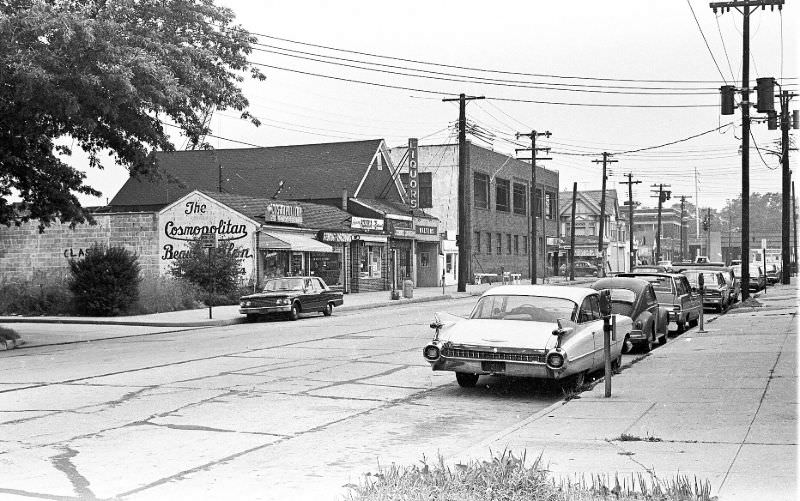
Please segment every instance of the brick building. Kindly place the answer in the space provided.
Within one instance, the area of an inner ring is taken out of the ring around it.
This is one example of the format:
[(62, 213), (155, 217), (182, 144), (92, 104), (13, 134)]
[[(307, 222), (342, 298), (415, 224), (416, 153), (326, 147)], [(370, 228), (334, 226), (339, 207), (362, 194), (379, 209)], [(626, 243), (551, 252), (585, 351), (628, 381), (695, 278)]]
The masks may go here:
[[(518, 273), (525, 277), (530, 277), (530, 210), (532, 197), (530, 164), (468, 142), (468, 164), (471, 174), (471, 231), (472, 245), (471, 274), (498, 274), (502, 272)], [(390, 148), (391, 159), (398, 167), (407, 192), (412, 192), (411, 180), (416, 177), (418, 207), (439, 219), (442, 236), (442, 251), (439, 258), (447, 285), (457, 283), (459, 250), (456, 244), (456, 235), (458, 231), (458, 144), (453, 144), (417, 145), (416, 172), (412, 173), (408, 146)], [(537, 167), (537, 217), (538, 253), (541, 257), (536, 260), (538, 275), (552, 274), (557, 251), (558, 172)]]

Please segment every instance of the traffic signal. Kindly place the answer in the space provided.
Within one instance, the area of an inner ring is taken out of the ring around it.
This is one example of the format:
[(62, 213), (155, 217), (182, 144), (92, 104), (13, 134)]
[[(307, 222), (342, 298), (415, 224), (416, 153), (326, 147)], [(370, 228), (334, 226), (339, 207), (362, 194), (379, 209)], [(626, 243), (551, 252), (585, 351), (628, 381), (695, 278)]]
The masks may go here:
[(710, 226), (710, 222), (709, 222), (708, 218), (704, 218), (702, 223), (704, 232), (705, 231), (708, 231)]
[(774, 111), (774, 93), (775, 79), (772, 77), (763, 77), (761, 78), (757, 78), (757, 84), (756, 88), (757, 94), (757, 111), (763, 113)]
[(720, 86), (721, 100), (721, 115), (734, 115), (735, 103), (734, 97), (735, 91), (735, 87), (731, 85)]
[(670, 199), (671, 197), (671, 191), (662, 191), (660, 195), (660, 199), (662, 203), (663, 202)]

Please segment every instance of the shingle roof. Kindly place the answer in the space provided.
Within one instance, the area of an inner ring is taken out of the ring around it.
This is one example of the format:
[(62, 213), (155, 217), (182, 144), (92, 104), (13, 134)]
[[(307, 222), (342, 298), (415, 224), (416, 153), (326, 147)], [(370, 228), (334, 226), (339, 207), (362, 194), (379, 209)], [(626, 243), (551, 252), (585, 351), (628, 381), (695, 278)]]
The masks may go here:
[(401, 215), (425, 218), (438, 219), (419, 208), (413, 209), (408, 205), (401, 203), (383, 199), (355, 198), (355, 200), (364, 204), (376, 210), (385, 214), (390, 214)]
[(271, 197), (278, 188), (280, 181), (285, 182), (278, 198), (286, 200), (336, 198), (344, 188), (351, 194), (355, 194), (359, 184), (383, 140), (374, 140), (258, 148), (157, 152), (159, 170), (166, 175), (156, 181), (129, 179), (109, 204), (115, 206), (167, 205), (195, 189), (218, 193), (221, 175), (223, 191), (254, 197)]

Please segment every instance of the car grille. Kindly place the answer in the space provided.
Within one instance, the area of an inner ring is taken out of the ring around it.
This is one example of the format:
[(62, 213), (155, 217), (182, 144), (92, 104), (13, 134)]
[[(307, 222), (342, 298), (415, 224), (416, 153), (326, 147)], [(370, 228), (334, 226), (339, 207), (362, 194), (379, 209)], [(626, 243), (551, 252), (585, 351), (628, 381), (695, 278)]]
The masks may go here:
[(442, 351), (442, 356), (449, 358), (459, 358), (479, 360), (498, 360), (516, 362), (522, 362), (545, 363), (545, 353), (520, 353), (498, 352), (483, 350), (478, 350), (459, 348), (445, 347)]

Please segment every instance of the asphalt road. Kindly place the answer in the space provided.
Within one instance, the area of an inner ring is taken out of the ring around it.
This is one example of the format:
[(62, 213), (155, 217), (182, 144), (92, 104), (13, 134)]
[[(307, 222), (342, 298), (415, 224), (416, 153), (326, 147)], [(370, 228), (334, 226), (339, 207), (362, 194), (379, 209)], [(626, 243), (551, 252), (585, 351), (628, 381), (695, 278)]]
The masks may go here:
[[(3, 499), (332, 499), (347, 490), (342, 485), (360, 482), (363, 474), (396, 464), (409, 465), (457, 454), (563, 398), (556, 385), (484, 377), (476, 389), (460, 389), (451, 373), (433, 373), (420, 354), (432, 333), (428, 326), (436, 310), (466, 315), (476, 300), (469, 298), (445, 302), (427, 303), (304, 318), (297, 322), (275, 321), (216, 328), (171, 329), (113, 326), (72, 327), (37, 324), (15, 324), (24, 339), (45, 335), (57, 340), (59, 328), (107, 329), (108, 339), (96, 342), (34, 347), (1, 354), (0, 373), (0, 495)], [(637, 355), (626, 355), (623, 363), (630, 363)]]

